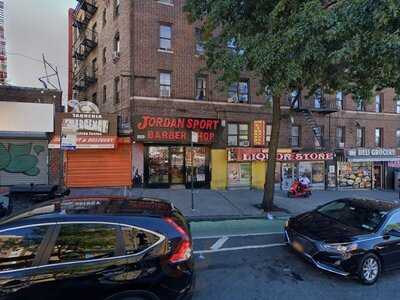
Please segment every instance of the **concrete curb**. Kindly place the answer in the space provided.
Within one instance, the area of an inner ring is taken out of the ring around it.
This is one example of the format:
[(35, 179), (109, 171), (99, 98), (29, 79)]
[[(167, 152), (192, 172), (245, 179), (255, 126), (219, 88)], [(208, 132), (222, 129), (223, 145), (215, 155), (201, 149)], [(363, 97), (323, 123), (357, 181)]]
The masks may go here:
[(266, 215), (264, 216), (253, 216), (249, 215), (237, 216), (186, 216), (187, 220), (190, 222), (202, 222), (207, 221), (212, 222), (225, 221), (238, 220), (263, 219), (266, 221), (283, 220), (285, 220), (292, 216), (294, 216), (290, 214), (284, 214), (286, 215), (279, 216), (275, 216), (273, 220), (269, 220)]

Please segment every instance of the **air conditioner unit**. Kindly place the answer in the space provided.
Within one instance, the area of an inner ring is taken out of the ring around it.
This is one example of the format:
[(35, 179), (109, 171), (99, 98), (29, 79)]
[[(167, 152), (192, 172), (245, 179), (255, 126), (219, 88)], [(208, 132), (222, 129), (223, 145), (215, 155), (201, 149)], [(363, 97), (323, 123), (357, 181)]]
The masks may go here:
[(228, 102), (231, 103), (238, 103), (239, 100), (238, 97), (234, 96), (229, 98), (228, 97)]
[(241, 143), (240, 141), (240, 146), (247, 147), (251, 146), (250, 145), (249, 141), (242, 141)]
[(113, 61), (115, 61), (119, 59), (120, 57), (120, 52), (118, 51), (113, 51), (112, 57)]
[(345, 146), (344, 142), (340, 142), (339, 144), (339, 148), (344, 148)]

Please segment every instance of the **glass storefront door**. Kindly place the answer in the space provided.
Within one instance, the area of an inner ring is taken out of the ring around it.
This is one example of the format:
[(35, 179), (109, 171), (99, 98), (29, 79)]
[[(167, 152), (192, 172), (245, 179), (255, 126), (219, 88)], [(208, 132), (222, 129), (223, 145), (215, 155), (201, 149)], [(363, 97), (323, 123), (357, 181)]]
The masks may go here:
[(148, 147), (148, 166), (147, 185), (159, 185), (161, 186), (169, 184), (169, 147)]
[(297, 165), (293, 163), (282, 163), (282, 190), (288, 190), (292, 184), (295, 179), (297, 175)]
[(181, 185), (185, 183), (185, 178), (184, 173), (185, 175), (184, 152), (184, 147), (170, 147), (170, 155), (171, 163), (170, 165), (171, 185)]
[[(177, 186), (181, 185), (185, 185), (190, 188), (191, 184), (192, 164), (192, 152), (190, 147), (178, 146), (146, 146), (145, 173), (145, 182), (147, 186), (154, 187), (169, 187), (173, 185)], [(209, 150), (205, 147), (193, 147), (193, 171), (194, 187), (204, 187), (208, 185), (210, 181), (209, 166)]]

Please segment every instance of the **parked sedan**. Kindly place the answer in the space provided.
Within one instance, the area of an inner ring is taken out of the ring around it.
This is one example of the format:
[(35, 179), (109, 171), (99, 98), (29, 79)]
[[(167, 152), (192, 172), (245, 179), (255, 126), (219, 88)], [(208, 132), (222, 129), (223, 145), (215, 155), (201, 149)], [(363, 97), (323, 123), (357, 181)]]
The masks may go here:
[(298, 252), (320, 269), (345, 276), (356, 275), (363, 283), (368, 285), (373, 284), (377, 281), (382, 271), (391, 269), (400, 268), (400, 203), (362, 199), (341, 199), (329, 203), (314, 210), (289, 219), (285, 227), (285, 236), (288, 243)]
[(169, 203), (155, 199), (134, 199), (103, 197), (76, 198), (60, 199), (44, 203), (17, 215), (11, 216), (0, 223), (0, 300), (29, 299), (42, 300), (52, 299), (132, 300), (187, 299), (191, 297), (194, 281), (192, 242), (188, 224), (182, 214)]

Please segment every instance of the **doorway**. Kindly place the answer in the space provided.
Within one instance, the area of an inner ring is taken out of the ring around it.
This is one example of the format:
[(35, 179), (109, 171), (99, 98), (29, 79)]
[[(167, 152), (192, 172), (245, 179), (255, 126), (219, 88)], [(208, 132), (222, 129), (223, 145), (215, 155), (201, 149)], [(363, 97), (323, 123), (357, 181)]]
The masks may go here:
[(381, 165), (374, 165), (374, 188), (381, 189), (382, 189), (383, 186), (382, 185), (383, 182), (382, 181), (383, 176), (382, 175), (383, 169)]
[(208, 186), (210, 182), (209, 167), (209, 149), (205, 147), (193, 147), (193, 152), (190, 147), (180, 146), (147, 146), (145, 152), (145, 165), (144, 174), (146, 186), (157, 188), (182, 187), (190, 187), (192, 175), (193, 174), (194, 187), (199, 188)]

